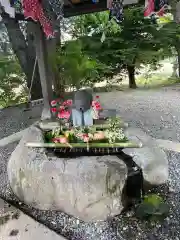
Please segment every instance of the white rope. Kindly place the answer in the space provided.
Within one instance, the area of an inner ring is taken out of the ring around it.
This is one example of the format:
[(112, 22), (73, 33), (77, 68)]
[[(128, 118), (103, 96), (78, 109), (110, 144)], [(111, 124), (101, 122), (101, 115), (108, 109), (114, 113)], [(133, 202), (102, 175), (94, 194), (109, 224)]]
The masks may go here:
[(29, 90), (28, 98), (28, 102), (30, 102), (31, 96), (31, 92), (34, 79), (35, 71), (37, 63), (37, 56), (36, 56), (34, 64), (32, 76), (31, 80), (31, 84)]

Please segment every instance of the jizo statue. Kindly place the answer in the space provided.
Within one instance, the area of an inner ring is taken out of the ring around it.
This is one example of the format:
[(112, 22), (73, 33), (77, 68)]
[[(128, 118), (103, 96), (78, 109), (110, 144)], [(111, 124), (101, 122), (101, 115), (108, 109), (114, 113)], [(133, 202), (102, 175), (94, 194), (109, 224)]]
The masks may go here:
[(89, 91), (85, 90), (78, 90), (74, 95), (73, 104), (72, 115), (73, 125), (76, 126), (88, 126), (93, 125), (92, 106), (93, 97), (91, 93)]

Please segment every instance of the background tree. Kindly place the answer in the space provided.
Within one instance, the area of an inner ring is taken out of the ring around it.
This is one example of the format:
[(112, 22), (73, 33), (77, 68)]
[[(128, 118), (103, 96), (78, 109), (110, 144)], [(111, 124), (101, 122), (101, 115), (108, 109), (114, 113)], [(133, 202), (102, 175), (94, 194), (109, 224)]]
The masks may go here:
[[(80, 16), (74, 21), (73, 32), (74, 36), (80, 38), (83, 43), (83, 48), (86, 53), (114, 69), (114, 73), (117, 74), (117, 71), (127, 71), (129, 79), (129, 88), (136, 88), (135, 75), (135, 70), (141, 66), (141, 64), (151, 64), (154, 66), (159, 60), (172, 55), (171, 46), (172, 48), (172, 38), (174, 38), (174, 32), (168, 30), (171, 29), (172, 25), (159, 27), (159, 25), (153, 24), (151, 20), (143, 18), (143, 7), (132, 7), (125, 10), (124, 16), (124, 20), (119, 26), (112, 20), (109, 24), (108, 19), (108, 13), (106, 12)], [(103, 43), (100, 40), (104, 31), (105, 37)]]
[(21, 68), (17, 61), (18, 60), (11, 56), (2, 57), (1, 55), (0, 60), (0, 106), (2, 107), (6, 107), (15, 104), (20, 103), (25, 101), (26, 99), (27, 94), (25, 84), (25, 77), (21, 70)]
[[(10, 18), (9, 15), (4, 12), (1, 12), (1, 16), (3, 20), (3, 23), (6, 28), (8, 34), (8, 38), (9, 42), (7, 42), (7, 45), (10, 45), (19, 62), (23, 72), (25, 73), (26, 79), (27, 87), (30, 88), (31, 84), (33, 69), (35, 61), (36, 56), (35, 51), (33, 39), (32, 30), (30, 25), (33, 23), (29, 23), (31, 22), (25, 23), (19, 22), (14, 19)], [(38, 67), (37, 65), (35, 72), (34, 79), (32, 87), (31, 95), (31, 99), (34, 100), (42, 98), (42, 95), (40, 79)], [(4, 27), (2, 27), (1, 30), (4, 30)], [(5, 35), (5, 30), (4, 33)]]
[(54, 70), (59, 73), (59, 81), (64, 84), (65, 89), (66, 88), (71, 87), (78, 89), (82, 87), (83, 86), (90, 86), (92, 87), (96, 82), (101, 81), (100, 75), (101, 69), (102, 71), (105, 67), (106, 68), (105, 64), (98, 62), (100, 61), (95, 60), (83, 53), (82, 49), (82, 45), (80, 40), (70, 40), (72, 41), (68, 41), (61, 47), (59, 47), (58, 52), (57, 50), (55, 61), (53, 65), (55, 69)]

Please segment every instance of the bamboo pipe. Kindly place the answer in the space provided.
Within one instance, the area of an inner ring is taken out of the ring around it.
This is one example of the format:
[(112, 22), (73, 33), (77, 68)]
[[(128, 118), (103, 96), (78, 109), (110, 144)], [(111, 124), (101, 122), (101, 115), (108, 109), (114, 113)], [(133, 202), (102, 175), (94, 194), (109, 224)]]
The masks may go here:
[[(127, 141), (129, 142), (123, 142), (111, 144), (109, 143), (89, 143), (89, 148), (93, 147), (102, 148), (108, 148), (106, 147), (112, 148), (110, 147), (119, 148), (140, 148), (142, 147), (142, 143), (138, 143)], [(43, 143), (33, 142), (30, 142), (26, 143), (27, 148), (28, 147), (39, 148), (61, 148), (61, 147), (65, 148), (69, 148), (70, 147), (66, 144), (56, 143)], [(74, 148), (85, 148), (87, 147), (87, 143), (70, 143), (70, 145)]]
[[(45, 123), (41, 122), (40, 121), (39, 126), (42, 130), (53, 130), (51, 129), (62, 127), (63, 130), (67, 129), (68, 131), (68, 128), (64, 126), (60, 125), (60, 123), (58, 122), (51, 122)], [(107, 129), (109, 128), (109, 124), (107, 123), (103, 123), (105, 124), (94, 124), (92, 127), (92, 128), (97, 129)], [(122, 122), (119, 125), (120, 128), (126, 128), (128, 127), (128, 123)]]

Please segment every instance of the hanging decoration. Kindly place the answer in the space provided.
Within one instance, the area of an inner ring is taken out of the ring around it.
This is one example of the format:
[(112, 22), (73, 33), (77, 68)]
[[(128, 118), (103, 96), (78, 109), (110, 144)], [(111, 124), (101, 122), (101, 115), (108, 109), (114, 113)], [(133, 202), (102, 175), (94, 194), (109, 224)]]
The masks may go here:
[(54, 13), (56, 14), (57, 18), (57, 19), (61, 20), (63, 17), (63, 9), (64, 1), (62, 0), (48, 0), (49, 4), (51, 7)]
[(92, 0), (92, 2), (96, 4), (97, 2), (98, 4), (99, 0)]
[(62, 1), (58, 0), (43, 0), (42, 3), (43, 10), (45, 14), (48, 19), (52, 24), (53, 28), (55, 31), (59, 29), (60, 21), (62, 20), (63, 16), (63, 0)]
[(15, 10), (10, 4), (9, 0), (0, 0), (0, 5), (4, 10), (11, 18), (15, 18)]
[(25, 18), (30, 18), (36, 21), (40, 22), (41, 25), (46, 36), (49, 38), (54, 36), (54, 33), (51, 22), (49, 20), (45, 15), (42, 5), (39, 0), (22, 0), (22, 5), (24, 13)]
[(145, 3), (145, 7), (144, 16), (147, 17), (155, 18), (163, 16), (167, 11), (170, 7), (168, 1), (169, 0), (146, 0)]
[(123, 20), (124, 19), (123, 14), (123, 0), (111, 0), (113, 1), (109, 1), (108, 5), (110, 12), (109, 19), (111, 20), (113, 18), (115, 19), (117, 23), (121, 23)]
[(111, 9), (112, 4), (112, 0), (107, 0), (107, 9)]
[(54, 30), (59, 27), (59, 23), (57, 21), (57, 17), (55, 13), (54, 13), (52, 8), (50, 4), (49, 5), (49, 0), (44, 0), (41, 2), (44, 13), (50, 23), (51, 23)]

